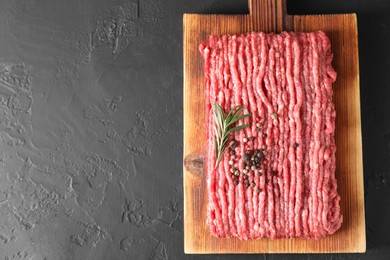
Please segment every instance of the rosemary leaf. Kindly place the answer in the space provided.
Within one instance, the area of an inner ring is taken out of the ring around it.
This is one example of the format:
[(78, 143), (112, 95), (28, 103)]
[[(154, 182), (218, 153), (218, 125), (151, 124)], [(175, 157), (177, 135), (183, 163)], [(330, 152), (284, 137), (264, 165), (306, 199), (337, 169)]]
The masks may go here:
[(246, 125), (241, 125), (231, 128), (227, 131), (227, 135), (228, 134), (244, 129), (250, 125), (248, 124), (244, 124)]
[(232, 124), (236, 123), (238, 121), (247, 117), (248, 117), (252, 116), (249, 114), (245, 114), (247, 115), (243, 115), (235, 118), (231, 120), (228, 126), (230, 126)]

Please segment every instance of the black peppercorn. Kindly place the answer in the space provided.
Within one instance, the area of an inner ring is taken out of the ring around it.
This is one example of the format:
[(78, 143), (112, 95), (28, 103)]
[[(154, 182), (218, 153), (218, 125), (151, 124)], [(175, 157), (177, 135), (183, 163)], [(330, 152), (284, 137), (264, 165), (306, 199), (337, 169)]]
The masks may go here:
[(236, 141), (234, 140), (232, 140), (229, 144), (230, 147), (235, 148), (237, 145)]
[(243, 155), (242, 159), (243, 157), (243, 161), (248, 162), (250, 161), (251, 157), (250, 155), (246, 154), (244, 155)]

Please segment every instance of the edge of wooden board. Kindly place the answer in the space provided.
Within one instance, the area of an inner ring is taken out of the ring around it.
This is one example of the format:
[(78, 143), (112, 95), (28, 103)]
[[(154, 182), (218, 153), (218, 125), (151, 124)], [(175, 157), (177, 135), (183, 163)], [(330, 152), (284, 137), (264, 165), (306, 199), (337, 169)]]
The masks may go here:
[[(359, 166), (361, 170), (359, 174), (361, 179), (361, 189), (363, 193), (362, 209), (363, 213), (362, 220), (363, 224), (361, 226), (362, 230), (360, 232), (365, 235), (361, 237), (365, 238), (360, 243), (358, 247), (358, 253), (366, 253), (367, 248), (366, 241), (366, 228), (365, 211), (364, 188), (364, 175), (363, 152), (362, 130), (361, 109), (361, 104), (360, 102), (356, 107), (359, 123), (358, 133), (359, 137), (359, 142), (357, 143), (359, 147), (359, 152), (360, 152), (359, 156), (360, 161)], [(358, 22), (356, 13), (350, 14), (354, 17), (356, 29), (356, 37), (357, 45), (356, 49), (357, 69), (357, 81), (358, 87), (356, 91), (359, 98), (361, 100), (360, 89), (360, 68), (359, 51)]]
[[(359, 226), (360, 240), (356, 242), (353, 247), (348, 248), (348, 250), (329, 251), (323, 250), (312, 250), (308, 251), (302, 250), (296, 250), (296, 247), (292, 250), (283, 250), (275, 251), (271, 250), (265, 251), (248, 251), (244, 252), (240, 251), (234, 251), (234, 248), (219, 250), (221, 251), (211, 250), (199, 250), (190, 240), (197, 238), (193, 234), (189, 234), (185, 224), (187, 214), (192, 214), (190, 206), (186, 205), (187, 194), (186, 178), (194, 178), (190, 173), (183, 164), (183, 180), (184, 202), (183, 212), (184, 222), (184, 254), (223, 254), (236, 253), (243, 254), (266, 253), (272, 253), (276, 254), (283, 253), (292, 253), (296, 254), (301, 253), (362, 253), (366, 252), (366, 236), (365, 223), (364, 200), (361, 202), (363, 214), (359, 220), (362, 222)], [(358, 138), (356, 145), (358, 149), (357, 154), (358, 160), (357, 164), (360, 170), (356, 172), (359, 183), (359, 188), (364, 192), (362, 149), (361, 118), (360, 105), (360, 80), (359, 67), (358, 44), (357, 16), (354, 12), (350, 14), (335, 14), (313, 15), (309, 15), (293, 16), (297, 18), (324, 18), (338, 16), (352, 16), (355, 22), (356, 30), (356, 50), (357, 68), (356, 81), (357, 90), (356, 94), (359, 98), (359, 102), (354, 105), (356, 119), (359, 126), (356, 130)], [(196, 18), (198, 22), (202, 19), (217, 19), (220, 17), (238, 17), (245, 18), (249, 16), (248, 14), (241, 15), (201, 14), (183, 14), (183, 62), (184, 76), (183, 80), (184, 85), (183, 94), (183, 116), (186, 115), (186, 111), (191, 107), (191, 103), (187, 104), (186, 100), (187, 88), (191, 86), (187, 86), (186, 74), (186, 57), (185, 53), (186, 49), (186, 27), (190, 26), (191, 19)], [(186, 125), (188, 118), (184, 117), (183, 126), (184, 126), (183, 133), (184, 142), (183, 145), (183, 162), (190, 154), (194, 153), (186, 143), (187, 130)], [(267, 241), (271, 239), (263, 239), (263, 241)], [(220, 240), (225, 240), (225, 238)]]
[(354, 17), (356, 28), (356, 35), (357, 45), (356, 49), (357, 69), (357, 81), (358, 87), (356, 91), (359, 98), (359, 103), (356, 107), (359, 123), (358, 133), (359, 137), (358, 143), (360, 155), (359, 154), (360, 160), (359, 166), (361, 170), (359, 174), (361, 179), (361, 189), (363, 193), (362, 209), (363, 213), (362, 220), (363, 224), (361, 226), (362, 230), (360, 232), (365, 235), (361, 237), (365, 238), (360, 243), (358, 247), (358, 253), (366, 253), (367, 248), (366, 241), (366, 230), (365, 211), (364, 188), (364, 175), (363, 152), (362, 130), (361, 109), (361, 105), (360, 101), (361, 97), (360, 92), (360, 62), (359, 57), (358, 26), (357, 13), (350, 14)]

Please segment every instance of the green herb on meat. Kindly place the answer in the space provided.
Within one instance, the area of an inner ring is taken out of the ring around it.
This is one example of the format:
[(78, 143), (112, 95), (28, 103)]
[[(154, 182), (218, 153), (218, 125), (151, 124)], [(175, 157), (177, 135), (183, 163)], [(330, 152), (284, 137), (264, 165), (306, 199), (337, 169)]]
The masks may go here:
[(245, 114), (240, 116), (244, 109), (244, 106), (236, 106), (232, 108), (228, 114), (225, 114), (222, 107), (218, 103), (214, 102), (214, 120), (215, 138), (214, 138), (216, 157), (216, 164), (215, 166), (216, 168), (223, 157), (225, 153), (228, 148), (228, 140), (229, 134), (233, 133), (240, 130), (245, 129), (250, 124), (238, 125), (233, 126), (234, 124), (243, 119), (251, 116), (251, 114)]

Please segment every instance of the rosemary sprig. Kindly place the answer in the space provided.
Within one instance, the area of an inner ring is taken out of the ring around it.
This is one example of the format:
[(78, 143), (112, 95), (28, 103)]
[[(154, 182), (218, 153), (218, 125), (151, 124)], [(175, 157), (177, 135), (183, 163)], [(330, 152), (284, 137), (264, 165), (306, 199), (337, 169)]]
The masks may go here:
[(234, 126), (232, 125), (243, 119), (252, 115), (250, 114), (245, 114), (241, 116), (240, 115), (244, 109), (244, 106), (239, 105), (232, 108), (228, 114), (225, 114), (222, 107), (218, 103), (214, 102), (214, 122), (215, 138), (214, 138), (216, 157), (216, 162), (215, 169), (223, 157), (228, 147), (228, 138), (229, 134), (233, 133), (240, 130), (244, 129), (250, 125), (248, 124), (240, 125), (232, 127)]

